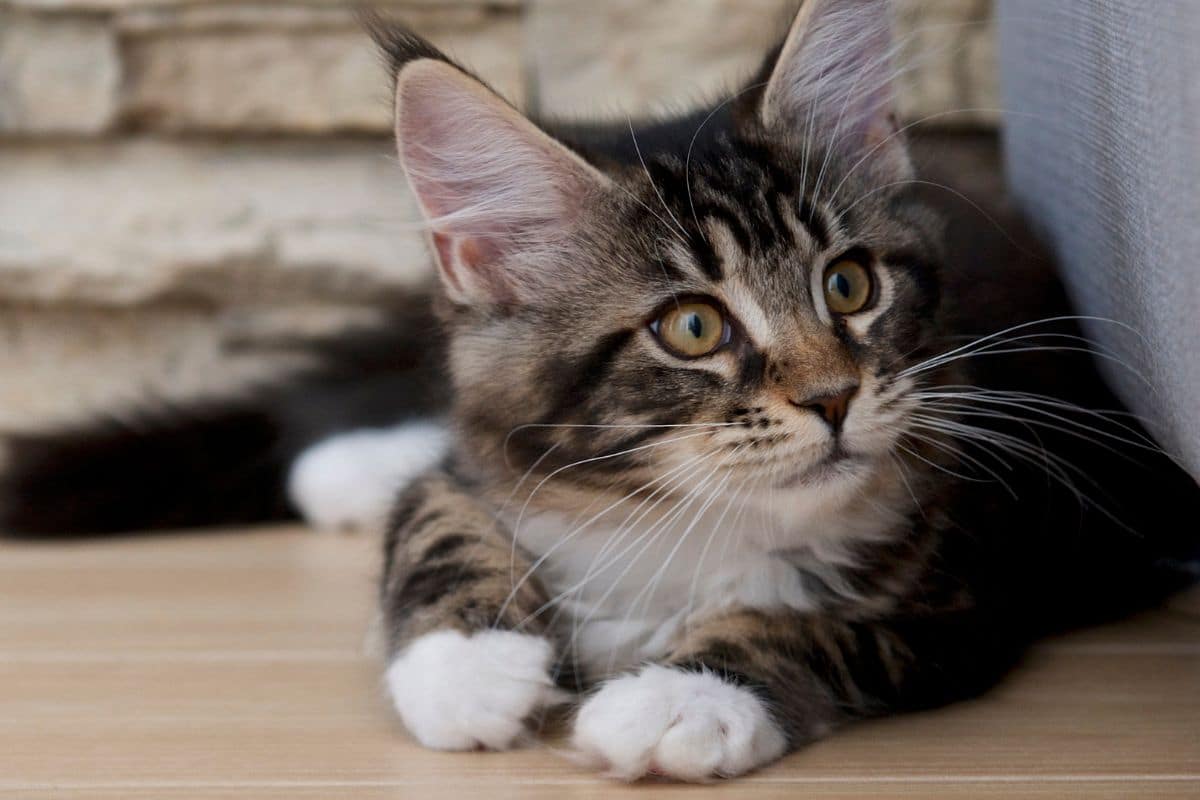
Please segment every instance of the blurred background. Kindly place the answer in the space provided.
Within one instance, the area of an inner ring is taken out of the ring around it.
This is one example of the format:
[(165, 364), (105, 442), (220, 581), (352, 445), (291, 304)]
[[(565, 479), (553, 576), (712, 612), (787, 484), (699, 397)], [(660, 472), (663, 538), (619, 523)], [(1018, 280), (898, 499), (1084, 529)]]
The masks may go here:
[[(316, 0), (260, 3), (190, 0), (0, 0), (0, 431), (53, 423), (93, 410), (111, 411), (140, 398), (223, 393), (291, 368), (296, 360), (280, 343), (362, 321), (429, 274), (429, 265), (414, 209), (391, 151), (389, 79), (348, 4)], [(795, 0), (400, 0), (376, 4), (470, 65), (518, 104), (543, 113), (633, 115), (680, 106), (743, 79), (784, 32)], [(999, 118), (990, 0), (900, 0), (901, 114), (951, 136), (971, 137), (993, 129)]]

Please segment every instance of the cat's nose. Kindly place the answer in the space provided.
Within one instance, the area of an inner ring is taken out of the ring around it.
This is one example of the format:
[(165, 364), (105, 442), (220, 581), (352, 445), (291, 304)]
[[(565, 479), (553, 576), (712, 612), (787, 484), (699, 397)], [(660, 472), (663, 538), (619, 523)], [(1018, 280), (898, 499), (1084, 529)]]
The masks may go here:
[(811, 396), (799, 400), (793, 399), (789, 401), (797, 407), (817, 413), (827, 422), (835, 433), (839, 432), (847, 415), (851, 401), (859, 389), (859, 384), (852, 383), (834, 392)]

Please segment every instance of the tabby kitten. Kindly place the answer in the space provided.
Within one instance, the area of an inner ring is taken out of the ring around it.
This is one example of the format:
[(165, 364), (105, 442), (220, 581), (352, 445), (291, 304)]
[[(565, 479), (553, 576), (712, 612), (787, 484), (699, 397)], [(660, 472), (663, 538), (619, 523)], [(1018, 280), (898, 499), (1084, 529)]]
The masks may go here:
[[(436, 302), (445, 342), (431, 340), (420, 310), (407, 310), (395, 324), (403, 351), (381, 335), (326, 345), (329, 365), (254, 398), (139, 425), (137, 433), (92, 430), (18, 440), (2, 515), (9, 530), (38, 532), (270, 518), (285, 511), (284, 472), (292, 500), (317, 522), (369, 521), (389, 505), (381, 594), (391, 700), (413, 736), (433, 749), (512, 748), (543, 709), (573, 702), (570, 743), (606, 773), (631, 780), (651, 773), (689, 781), (741, 775), (858, 718), (945, 704), (991, 686), (1034, 635), (1148, 601), (1174, 584), (1162, 555), (1197, 508), (1197, 487), (1134, 426), (1099, 410), (1115, 406), (1082, 348), (1054, 278), (1026, 245), (944, 215), (946, 196), (921, 187), (893, 113), (886, 0), (805, 0), (778, 51), (746, 87), (715, 105), (672, 120), (587, 126), (532, 122), (428, 43), (399, 28), (374, 24), (395, 76), (397, 141), (401, 163), (426, 218), (442, 284)], [(448, 401), (435, 373), (444, 356), (452, 400), (450, 431), (435, 419)], [(246, 479), (219, 492), (204, 481), (238, 467)], [(199, 438), (205, 442), (185, 469), (174, 452)], [(130, 511), (150, 472), (155, 496)]]

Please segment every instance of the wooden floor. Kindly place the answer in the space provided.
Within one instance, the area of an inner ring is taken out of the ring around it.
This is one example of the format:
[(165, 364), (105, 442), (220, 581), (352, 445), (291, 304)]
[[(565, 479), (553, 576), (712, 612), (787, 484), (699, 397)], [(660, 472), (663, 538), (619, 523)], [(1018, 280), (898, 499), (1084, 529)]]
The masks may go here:
[(733, 785), (693, 788), (657, 784), (619, 787), (600, 781), (547, 748), (500, 754), (436, 754), (414, 747), (388, 713), (368, 645), (376, 562), (373, 541), (290, 529), (48, 545), (0, 543), (0, 798), (153, 798), (244, 797), (286, 798), (597, 798), (732, 795), (753, 798), (796, 797), (1200, 797), (1200, 592), (1192, 592), (1154, 615), (1044, 643), (1011, 679), (983, 700), (934, 713), (863, 724)]

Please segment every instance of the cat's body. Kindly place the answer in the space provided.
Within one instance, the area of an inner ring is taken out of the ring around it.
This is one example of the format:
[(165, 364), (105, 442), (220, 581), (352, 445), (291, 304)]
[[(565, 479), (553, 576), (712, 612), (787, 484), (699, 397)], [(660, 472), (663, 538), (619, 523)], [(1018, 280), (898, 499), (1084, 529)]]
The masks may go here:
[[(1184, 553), (1200, 504), (1196, 485), (1115, 409), (1048, 264), (959, 195), (912, 179), (907, 151), (889, 113), (886, 23), (877, 0), (807, 0), (779, 54), (748, 87), (715, 107), (661, 123), (534, 127), (425, 42), (393, 29), (378, 32), (397, 75), (399, 154), (429, 221), (443, 283), (437, 301), (445, 343), (424, 340), (411, 314), (397, 318), (396, 351), (385, 335), (333, 346), (330, 366), (195, 422), (169, 420), (134, 437), (96, 432), (19, 441), (0, 517), (12, 530), (115, 529), (151, 524), (273, 518), (292, 501), (319, 522), (371, 522), (390, 506), (381, 594), (393, 701), (412, 733), (433, 748), (511, 747), (533, 714), (584, 688), (572, 742), (615, 774), (633, 779), (650, 771), (688, 780), (742, 773), (856, 718), (946, 703), (989, 687), (1035, 635), (1150, 602), (1179, 580), (1163, 557)], [(215, 449), (194, 477), (172, 451), (211, 432), (214, 418), (237, 444)], [(250, 502), (225, 508), (210, 476), (237, 469), (249, 457), (258, 467), (233, 494)], [(147, 507), (129, 506), (146, 473), (166, 487)], [(432, 367), (446, 347), (448, 388)], [(113, 451), (135, 468), (114, 475)], [(415, 467), (442, 464), (414, 479)]]

